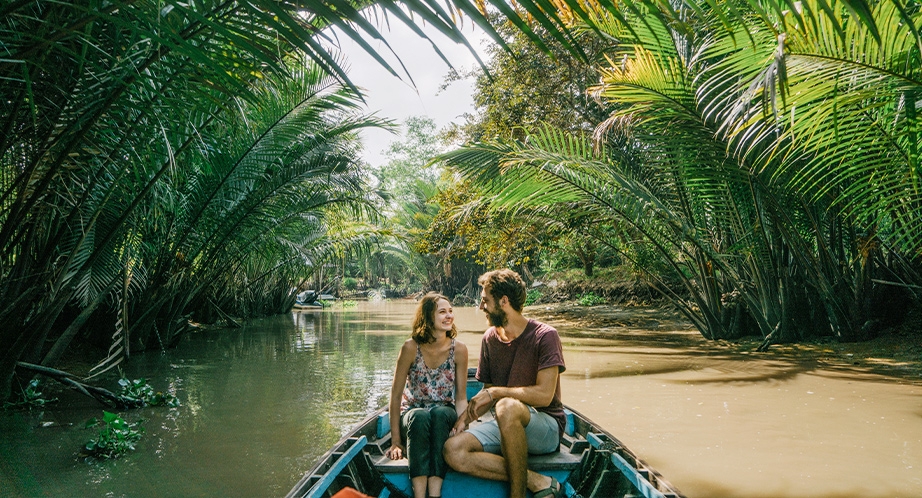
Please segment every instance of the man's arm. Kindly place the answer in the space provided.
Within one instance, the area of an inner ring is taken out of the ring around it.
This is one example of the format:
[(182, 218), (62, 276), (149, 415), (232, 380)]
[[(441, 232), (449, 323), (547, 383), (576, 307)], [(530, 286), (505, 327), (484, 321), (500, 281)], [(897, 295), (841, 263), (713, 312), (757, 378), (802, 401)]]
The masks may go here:
[(531, 386), (512, 387), (492, 386), (486, 388), (477, 395), (494, 402), (502, 398), (509, 397), (514, 398), (528, 405), (539, 408), (548, 406), (553, 400), (556, 389), (559, 372), (559, 366), (551, 366), (538, 371), (536, 384)]

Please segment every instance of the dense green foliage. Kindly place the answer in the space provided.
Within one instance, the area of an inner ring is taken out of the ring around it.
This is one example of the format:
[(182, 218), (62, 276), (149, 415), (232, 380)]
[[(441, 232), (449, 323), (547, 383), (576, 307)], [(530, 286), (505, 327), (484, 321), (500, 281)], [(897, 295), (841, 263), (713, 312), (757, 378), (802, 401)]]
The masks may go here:
[[(859, 21), (850, 4), (801, 3), (802, 12), (756, 10), (749, 4), (660, 3), (651, 1), (597, 14), (587, 24), (620, 42), (593, 93), (614, 110), (595, 132), (595, 139), (548, 127), (535, 127), (524, 141), (506, 140), (477, 144), (443, 158), (487, 194), (492, 207), (538, 218), (564, 220), (577, 211), (590, 218), (593, 225), (623, 226), (642, 250), (622, 251), (711, 339), (759, 333), (767, 344), (828, 333), (846, 341), (868, 337), (905, 302), (899, 297), (920, 280), (913, 264), (922, 242), (918, 157), (919, 133), (920, 46), (918, 4), (902, 11), (889, 1), (876, 4)], [(620, 241), (593, 232), (599, 242), (617, 248)], [(665, 281), (679, 281), (684, 289), (676, 290)], [(655, 258), (637, 258), (652, 250)]]
[(528, 129), (543, 124), (548, 124), (571, 131), (590, 131), (607, 116), (605, 105), (587, 95), (586, 88), (598, 82), (599, 74), (596, 64), (604, 61), (605, 49), (613, 45), (613, 41), (600, 38), (588, 32), (578, 33), (576, 40), (589, 62), (567, 50), (543, 29), (535, 25), (535, 34), (546, 44), (546, 49), (541, 49), (522, 31), (501, 16), (493, 16), (490, 21), (506, 42), (506, 46), (492, 45), (486, 49), (488, 74), (477, 68), (451, 73), (448, 78), (449, 83), (463, 77), (473, 78), (475, 82), (474, 113), (465, 116), (465, 123), (454, 126), (450, 131), (452, 137), (457, 136), (465, 141), (474, 142), (496, 138), (524, 138)]
[(477, 276), (484, 270), (481, 265), (458, 256), (452, 245), (429, 244), (429, 233), (440, 211), (446, 189), (451, 189), (452, 177), (445, 174), (439, 163), (430, 164), (432, 158), (444, 149), (444, 136), (440, 135), (432, 119), (412, 116), (404, 124), (402, 136), (391, 144), (386, 153), (387, 160), (385, 164), (371, 168), (383, 197), (377, 210), (385, 215), (382, 236), (373, 250), (358, 253), (344, 269), (348, 275), (361, 276), (365, 287), (401, 295), (427, 290), (437, 290), (451, 296), (464, 295), (471, 299)]
[(80, 3), (12, 2), (0, 7), (0, 94), (4, 95), (0, 124), (0, 309), (0, 397), (7, 398), (16, 360), (54, 365), (74, 340), (105, 344), (114, 333), (109, 354), (96, 373), (114, 366), (133, 350), (170, 345), (183, 332), (190, 317), (204, 321), (227, 315), (248, 316), (282, 311), (293, 302), (292, 288), (333, 250), (368, 238), (368, 226), (330, 222), (335, 219), (361, 220), (368, 201), (359, 165), (355, 130), (379, 123), (356, 114), (360, 97), (331, 77), (337, 61), (312, 38), (323, 18), (294, 16), (276, 3), (198, 2), (100, 2)]
[(374, 250), (359, 253), (345, 269), (347, 274), (362, 277), (365, 288), (379, 288), (403, 294), (425, 287), (431, 287), (433, 282), (438, 280), (440, 272), (433, 260), (413, 250), (414, 241), (419, 231), (430, 222), (433, 209), (426, 201), (434, 194), (440, 173), (437, 167), (427, 167), (428, 161), (442, 150), (435, 128), (435, 124), (431, 119), (422, 117), (411, 117), (403, 124), (401, 137), (390, 144), (385, 154), (387, 163), (370, 167), (381, 195), (376, 209), (385, 215), (382, 221), (386, 236), (380, 238)]
[(595, 306), (600, 304), (604, 304), (606, 301), (603, 297), (599, 296), (592, 292), (588, 292), (579, 296), (576, 302), (581, 306)]
[[(384, 123), (357, 115), (360, 97), (348, 84), (336, 58), (324, 44), (331, 24), (373, 53), (365, 38), (381, 36), (360, 10), (373, 2), (318, 1), (94, 1), (82, 2), (13, 1), (0, 6), (0, 330), (0, 398), (9, 398), (16, 361), (54, 365), (75, 340), (111, 348), (94, 372), (103, 373), (140, 348), (166, 347), (177, 340), (190, 321), (274, 313), (289, 308), (301, 283), (329, 261), (337, 261), (344, 277), (346, 256), (372, 241), (386, 240), (402, 268), (374, 255), (365, 261), (366, 275), (415, 276), (414, 286), (444, 287), (463, 274), (467, 291), (479, 265), (522, 267), (552, 246), (577, 255), (588, 275), (600, 258), (618, 257), (645, 271), (708, 338), (760, 332), (769, 344), (818, 331), (846, 339), (867, 337), (877, 326), (881, 285), (912, 290), (922, 234), (919, 106), (922, 99), (922, 20), (918, 1), (762, 2), (646, 1), (625, 3), (492, 3), (509, 23), (482, 15), (483, 2), (375, 2), (373, 10), (412, 24), (405, 8), (457, 41), (462, 39), (454, 17), (460, 11), (511, 51), (493, 53), (495, 77), (479, 83), (483, 119), (472, 121), (471, 138), (499, 138), (447, 157), (465, 178), (449, 177), (437, 196), (432, 184), (393, 183), (399, 207), (385, 212), (358, 160), (356, 130)], [(382, 186), (405, 177), (428, 154), (420, 142), (412, 161), (381, 171)], [(393, 227), (371, 225), (381, 213), (401, 218)], [(581, 92), (599, 74), (594, 103)]]
[(538, 301), (543, 297), (543, 293), (537, 289), (529, 289), (527, 292), (527, 298), (526, 296), (525, 306), (529, 306), (536, 303)]
[[(536, 25), (534, 35), (543, 41), (546, 48), (540, 48), (515, 26), (498, 15), (490, 20), (506, 42), (506, 48), (495, 45), (488, 49), (489, 76), (478, 69), (467, 70), (463, 75), (476, 78), (474, 98), (475, 112), (466, 116), (466, 122), (447, 131), (448, 137), (474, 143), (487, 139), (524, 139), (529, 128), (545, 123), (573, 132), (590, 131), (608, 115), (605, 106), (588, 95), (586, 88), (599, 80), (598, 68), (565, 48), (543, 29)], [(433, 254), (443, 247), (451, 247), (450, 256), (457, 259), (471, 259), (488, 268), (513, 267), (527, 276), (579, 265), (589, 277), (598, 263), (611, 263), (614, 253), (586, 234), (591, 230), (612, 231), (613, 226), (593, 226), (590, 219), (575, 213), (572, 217), (542, 218), (532, 213), (491, 209), (488, 196), (481, 192), (477, 183), (452, 177), (436, 198), (440, 209), (417, 249)], [(613, 43), (584, 31), (575, 35), (579, 46), (591, 61), (604, 61), (604, 50)], [(447, 78), (452, 81), (462, 76), (456, 73)]]

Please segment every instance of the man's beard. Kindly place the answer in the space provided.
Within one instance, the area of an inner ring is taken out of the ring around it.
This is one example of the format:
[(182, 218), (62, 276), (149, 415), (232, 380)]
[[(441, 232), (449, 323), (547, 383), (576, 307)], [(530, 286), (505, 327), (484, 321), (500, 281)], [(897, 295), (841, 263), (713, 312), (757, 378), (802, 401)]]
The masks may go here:
[(499, 309), (494, 312), (487, 312), (487, 317), (490, 325), (496, 327), (504, 327), (508, 322), (508, 317), (504, 310)]

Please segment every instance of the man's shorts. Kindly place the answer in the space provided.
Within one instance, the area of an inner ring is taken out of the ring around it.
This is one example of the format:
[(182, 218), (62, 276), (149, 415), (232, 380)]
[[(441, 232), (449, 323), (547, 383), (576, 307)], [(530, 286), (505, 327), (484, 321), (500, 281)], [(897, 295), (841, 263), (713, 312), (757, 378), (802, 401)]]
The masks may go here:
[[(530, 413), (530, 420), (525, 429), (529, 454), (544, 454), (557, 451), (559, 444), (559, 427), (557, 421), (551, 416), (545, 413), (537, 411), (534, 407), (528, 406)], [(501, 454), (501, 444), (499, 427), (494, 419), (490, 421), (472, 426), (468, 430), (481, 444), (485, 452), (496, 454)]]

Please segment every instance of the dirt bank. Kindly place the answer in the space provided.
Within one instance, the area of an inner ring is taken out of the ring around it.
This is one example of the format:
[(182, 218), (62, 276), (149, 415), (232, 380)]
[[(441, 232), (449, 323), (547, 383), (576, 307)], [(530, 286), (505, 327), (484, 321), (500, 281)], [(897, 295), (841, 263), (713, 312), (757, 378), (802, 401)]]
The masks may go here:
[[(708, 341), (699, 334), (682, 334), (682, 338), (695, 346), (745, 355), (758, 355), (775, 356), (801, 360), (811, 360), (840, 368), (850, 368), (904, 379), (915, 384), (922, 384), (922, 312), (912, 312), (900, 327), (883, 330), (875, 339), (863, 342), (841, 343), (831, 339), (795, 344), (774, 345), (764, 354), (755, 351), (761, 342), (761, 338), (753, 337), (730, 341)], [(596, 333), (616, 333), (623, 329), (694, 331), (692, 325), (680, 314), (667, 306), (635, 306), (613, 305), (581, 306), (574, 301), (535, 305), (526, 308), (526, 315), (550, 323), (562, 329), (589, 329)]]

